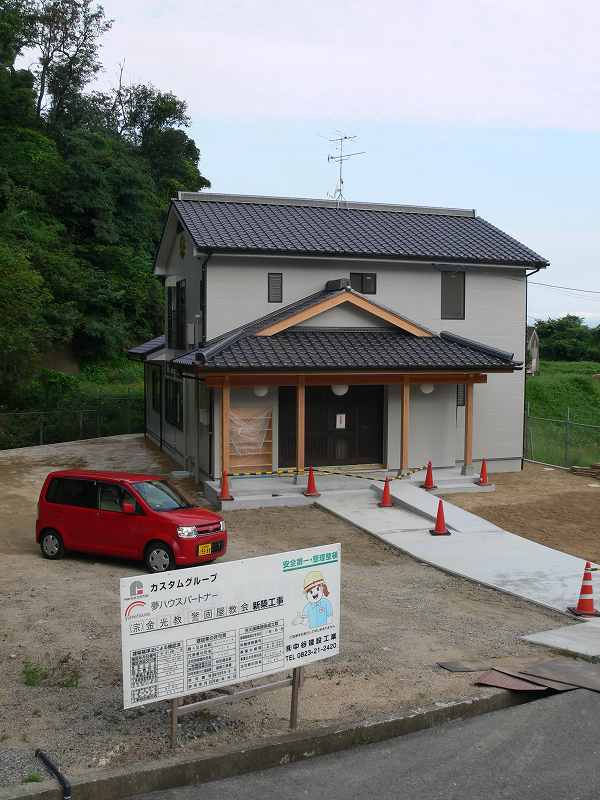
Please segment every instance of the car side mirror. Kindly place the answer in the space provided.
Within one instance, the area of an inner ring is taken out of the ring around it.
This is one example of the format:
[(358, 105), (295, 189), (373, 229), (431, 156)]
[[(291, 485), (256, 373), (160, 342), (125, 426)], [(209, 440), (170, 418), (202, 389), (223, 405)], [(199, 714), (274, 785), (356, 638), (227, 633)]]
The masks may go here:
[(122, 507), (122, 512), (126, 514), (135, 514), (135, 506), (134, 504), (130, 502), (124, 501), (122, 504), (121, 509)]

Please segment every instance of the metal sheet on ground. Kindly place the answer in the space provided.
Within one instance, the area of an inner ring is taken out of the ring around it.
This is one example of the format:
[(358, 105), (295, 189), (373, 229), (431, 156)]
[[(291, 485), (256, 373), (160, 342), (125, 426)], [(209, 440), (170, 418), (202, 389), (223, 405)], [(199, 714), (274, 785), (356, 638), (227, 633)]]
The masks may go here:
[(535, 683), (557, 691), (570, 691), (578, 688), (577, 686), (541, 677), (531, 675), (524, 671), (517, 671), (506, 669), (507, 668), (495, 667), (497, 671), (508, 675)]
[(494, 669), (484, 673), (475, 681), (475, 685), (483, 685), (506, 689), (513, 691), (530, 692), (544, 692), (548, 691), (547, 687), (543, 686), (499, 672)]
[(554, 659), (527, 667), (527, 673), (535, 677), (547, 678), (570, 684), (593, 691), (600, 692), (600, 665), (582, 661), (562, 659)]

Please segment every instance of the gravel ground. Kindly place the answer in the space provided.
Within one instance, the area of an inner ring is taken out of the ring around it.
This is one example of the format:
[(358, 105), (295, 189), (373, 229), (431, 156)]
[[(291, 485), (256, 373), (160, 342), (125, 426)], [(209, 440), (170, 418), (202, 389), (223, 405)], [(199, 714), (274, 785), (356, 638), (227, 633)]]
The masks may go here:
[(447, 497), (451, 502), (485, 518), (507, 530), (545, 545), (596, 562), (600, 562), (600, 541), (598, 526), (600, 515), (600, 482), (586, 477), (575, 475), (565, 470), (527, 463), (523, 472), (498, 474), (490, 476), (496, 486), (495, 493), (454, 495)]
[[(4, 679), (0, 686), (0, 785), (23, 781), (32, 770), (31, 754), (37, 746), (50, 752), (71, 777), (89, 767), (117, 766), (169, 754), (167, 707), (165, 703), (122, 711), (118, 578), (142, 573), (141, 564), (73, 555), (55, 563), (42, 559), (33, 538), (36, 499), (45, 475), (52, 469), (75, 466), (165, 472), (172, 468), (167, 458), (139, 436), (108, 439), (0, 453), (0, 511), (6, 523), (0, 532), (0, 550), (3, 560), (0, 588), (4, 600), (0, 612), (0, 666)], [(230, 549), (227, 557), (232, 559), (339, 541), (342, 545), (342, 623), (341, 654), (307, 668), (301, 706), (302, 725), (308, 727), (380, 714), (420, 709), (492, 692), (472, 685), (474, 675), (445, 672), (435, 665), (437, 661), (463, 659), (520, 665), (539, 659), (540, 650), (519, 640), (520, 635), (557, 626), (564, 618), (510, 597), (445, 574), (413, 560), (315, 507), (229, 512)], [(284, 689), (218, 708), (218, 713), (191, 714), (183, 719), (178, 750), (185, 751), (252, 742), (286, 732), (290, 690)]]

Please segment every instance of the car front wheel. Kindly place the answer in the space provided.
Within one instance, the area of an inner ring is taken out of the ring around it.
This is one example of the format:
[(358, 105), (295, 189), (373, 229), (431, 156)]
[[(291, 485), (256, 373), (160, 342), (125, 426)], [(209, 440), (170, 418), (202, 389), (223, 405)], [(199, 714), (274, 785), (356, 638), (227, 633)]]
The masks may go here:
[(175, 568), (175, 560), (171, 550), (168, 546), (161, 543), (156, 542), (149, 545), (146, 549), (144, 561), (149, 572), (154, 573), (164, 572)]
[(41, 535), (40, 544), (42, 555), (46, 558), (53, 560), (62, 558), (64, 554), (64, 545), (61, 537), (55, 530), (48, 530)]

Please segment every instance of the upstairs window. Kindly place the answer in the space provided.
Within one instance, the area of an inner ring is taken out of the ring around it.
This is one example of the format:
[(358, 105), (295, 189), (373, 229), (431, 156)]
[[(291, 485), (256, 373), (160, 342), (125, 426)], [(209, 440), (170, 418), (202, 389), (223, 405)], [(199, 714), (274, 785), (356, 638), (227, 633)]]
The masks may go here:
[(283, 278), (282, 273), (268, 273), (268, 303), (279, 303), (283, 302), (282, 289)]
[(441, 319), (452, 320), (460, 320), (465, 319), (465, 273), (461, 271), (453, 272), (444, 270), (441, 274)]
[(171, 286), (167, 288), (167, 343), (169, 348), (174, 349), (185, 349), (187, 344), (186, 341), (186, 280), (179, 280), (175, 286)]
[(350, 281), (352, 289), (363, 294), (376, 294), (376, 273), (350, 273)]
[(176, 293), (174, 285), (167, 287), (167, 295), (166, 299), (167, 307), (167, 346), (173, 349), (175, 348), (176, 334), (175, 336), (176, 318)]
[(465, 384), (457, 384), (456, 405), (458, 407), (464, 407), (465, 405), (466, 388)]
[(186, 338), (186, 280), (180, 280), (176, 286), (176, 338), (176, 349), (185, 349), (187, 345)]

